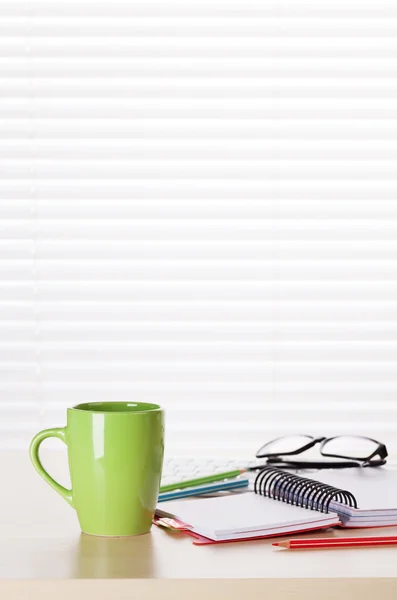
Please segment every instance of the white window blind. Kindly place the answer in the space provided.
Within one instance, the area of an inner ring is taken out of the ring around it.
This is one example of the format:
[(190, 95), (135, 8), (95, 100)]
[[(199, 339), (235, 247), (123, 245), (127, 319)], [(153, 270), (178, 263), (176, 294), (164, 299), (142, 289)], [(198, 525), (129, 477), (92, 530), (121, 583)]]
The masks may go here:
[(29, 1), (0, 3), (0, 386), (0, 447), (25, 447), (37, 429), (65, 423), (65, 407), (84, 401), (129, 399), (158, 402), (167, 409), (167, 453), (251, 455), (263, 441), (283, 433), (337, 434), (347, 432), (369, 434), (393, 445), (397, 431), (397, 201), (397, 4), (387, 0), (192, 0), (77, 2)]

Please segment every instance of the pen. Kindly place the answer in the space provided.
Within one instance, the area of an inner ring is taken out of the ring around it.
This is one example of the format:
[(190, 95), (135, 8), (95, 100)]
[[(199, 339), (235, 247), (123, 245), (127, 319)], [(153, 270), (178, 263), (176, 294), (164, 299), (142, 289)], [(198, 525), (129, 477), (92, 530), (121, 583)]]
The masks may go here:
[(248, 479), (237, 479), (229, 481), (210, 484), (206, 484), (201, 486), (175, 491), (160, 493), (157, 501), (160, 502), (182, 498), (190, 496), (194, 496), (223, 491), (233, 490), (245, 487), (247, 487), (249, 483)]
[(160, 489), (160, 493), (169, 492), (174, 490), (178, 490), (192, 487), (204, 484), (220, 481), (237, 477), (248, 470), (246, 469), (239, 469), (202, 477), (199, 478), (161, 486)]
[(274, 546), (290, 549), (309, 549), (332, 548), (347, 548), (371, 546), (382, 546), (397, 545), (397, 536), (375, 536), (371, 537), (321, 538), (292, 539), (284, 542), (278, 542), (271, 544)]

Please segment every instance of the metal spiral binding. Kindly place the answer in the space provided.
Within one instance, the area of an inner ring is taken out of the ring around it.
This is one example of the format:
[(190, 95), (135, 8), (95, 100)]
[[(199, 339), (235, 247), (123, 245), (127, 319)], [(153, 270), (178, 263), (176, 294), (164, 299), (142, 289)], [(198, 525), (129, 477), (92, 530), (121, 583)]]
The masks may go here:
[(357, 508), (357, 502), (353, 494), (348, 491), (336, 488), (315, 480), (306, 478), (275, 468), (268, 468), (266, 467), (257, 474), (254, 486), (255, 493), (301, 507), (326, 513), (329, 513), (329, 506), (332, 500), (346, 505), (350, 507)]

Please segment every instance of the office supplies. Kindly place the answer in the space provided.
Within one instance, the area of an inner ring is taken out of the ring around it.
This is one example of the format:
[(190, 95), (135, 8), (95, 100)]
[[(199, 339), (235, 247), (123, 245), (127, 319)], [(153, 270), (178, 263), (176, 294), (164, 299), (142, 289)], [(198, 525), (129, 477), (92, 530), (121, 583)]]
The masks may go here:
[(186, 502), (177, 500), (163, 503), (156, 511), (156, 524), (164, 524), (183, 531), (192, 533), (200, 539), (205, 538), (214, 542), (229, 541), (239, 541), (285, 534), (333, 526), (339, 523), (338, 517), (335, 513), (323, 514), (306, 510), (302, 508), (275, 502), (268, 498), (251, 493), (213, 498), (202, 498)]
[(239, 476), (247, 470), (245, 469), (239, 469), (221, 473), (211, 474), (188, 480), (181, 481), (166, 485), (160, 486), (160, 493), (171, 492), (171, 491), (184, 489), (211, 483), (221, 481), (228, 479), (235, 478)]
[(365, 527), (388, 526), (397, 524), (397, 473), (380, 467), (376, 469), (353, 468), (341, 471), (322, 471), (311, 477), (305, 477), (275, 468), (267, 468), (262, 470), (255, 479), (255, 492), (285, 503), (301, 506), (316, 511), (326, 512), (331, 511), (338, 514), (343, 526), (348, 527)]
[(397, 536), (374, 536), (358, 538), (356, 537), (336, 538), (310, 538), (294, 539), (286, 541), (278, 542), (271, 544), (274, 546), (289, 549), (344, 548), (360, 547), (367, 546), (380, 546), (397, 545)]
[(214, 493), (222, 491), (230, 491), (248, 487), (249, 480), (240, 478), (241, 479), (235, 479), (228, 481), (216, 482), (199, 486), (190, 487), (185, 489), (178, 489), (174, 491), (162, 493), (159, 494), (158, 502), (162, 502), (191, 496), (195, 496)]

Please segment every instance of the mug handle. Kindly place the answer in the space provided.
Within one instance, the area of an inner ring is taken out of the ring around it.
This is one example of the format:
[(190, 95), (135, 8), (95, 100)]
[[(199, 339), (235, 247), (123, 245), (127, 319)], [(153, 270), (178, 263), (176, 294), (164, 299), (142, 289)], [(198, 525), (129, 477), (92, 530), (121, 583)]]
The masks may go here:
[(55, 437), (63, 441), (67, 445), (66, 437), (67, 429), (66, 427), (62, 428), (53, 428), (44, 430), (36, 434), (32, 440), (30, 446), (30, 457), (33, 465), (41, 477), (73, 507), (73, 500), (72, 489), (67, 489), (55, 481), (44, 468), (40, 460), (39, 453), (39, 449), (42, 442), (49, 437)]

